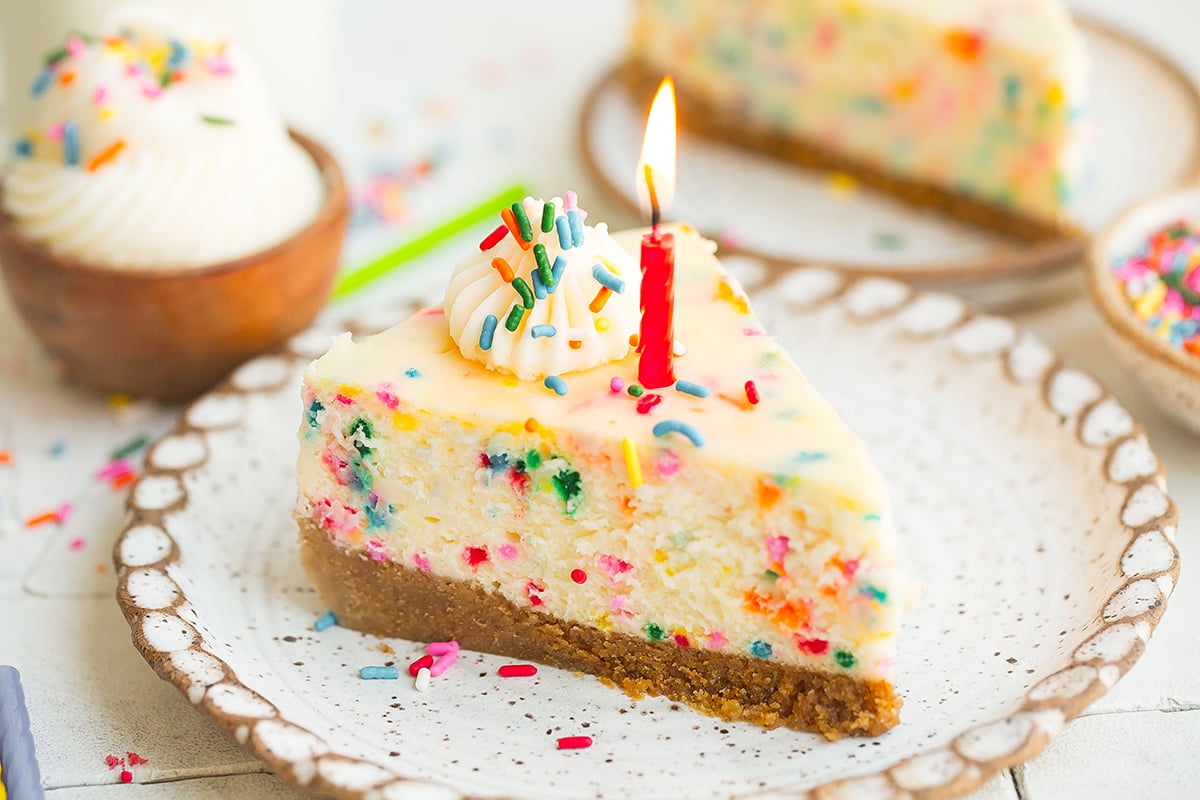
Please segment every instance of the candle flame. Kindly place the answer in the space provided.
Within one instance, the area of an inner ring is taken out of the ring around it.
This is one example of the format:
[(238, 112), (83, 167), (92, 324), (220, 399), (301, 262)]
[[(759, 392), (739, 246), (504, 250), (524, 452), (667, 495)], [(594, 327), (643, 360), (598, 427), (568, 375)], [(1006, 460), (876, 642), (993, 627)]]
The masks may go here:
[(657, 225), (659, 213), (669, 207), (673, 199), (675, 187), (676, 155), (676, 108), (674, 88), (672, 78), (668, 75), (663, 80), (655, 96), (649, 112), (643, 145), (637, 171), (637, 186), (639, 201), (643, 213), (650, 215)]

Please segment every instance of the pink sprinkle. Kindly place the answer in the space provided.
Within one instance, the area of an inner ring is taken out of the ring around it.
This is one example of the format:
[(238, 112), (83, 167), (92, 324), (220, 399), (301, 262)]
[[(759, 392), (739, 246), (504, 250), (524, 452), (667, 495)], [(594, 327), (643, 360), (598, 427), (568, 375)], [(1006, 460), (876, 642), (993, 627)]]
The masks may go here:
[(138, 754), (134, 752), (128, 752), (127, 754), (130, 765), (135, 766), (143, 765), (148, 763), (148, 759), (143, 758)]
[(518, 548), (513, 544), (507, 543), (497, 548), (497, 553), (500, 558), (504, 560), (514, 560), (518, 558), (519, 554)]
[(610, 391), (614, 393), (620, 393), (624, 388), (624, 380), (619, 377), (613, 377), (610, 382)]
[(126, 74), (130, 77), (135, 77), (141, 73), (141, 69), (140, 63), (136, 62), (129, 64), (126, 68)]
[(1161, 308), (1161, 312), (1168, 314), (1172, 313), (1182, 315), (1187, 308), (1182, 296), (1173, 288), (1167, 290)]
[(80, 537), (76, 537), (69, 542), (69, 548), (74, 551), (82, 550), (85, 545), (85, 540)]
[(567, 189), (564, 196), (564, 209), (566, 210), (577, 209), (578, 198), (576, 192)]
[(457, 652), (448, 652), (437, 659), (432, 666), (429, 667), (430, 673), (432, 677), (439, 677), (449, 669), (456, 661), (458, 657)]
[(769, 556), (773, 564), (782, 564), (790, 549), (789, 538), (785, 536), (773, 536), (766, 539), (766, 548)]
[(224, 54), (218, 54), (207, 57), (203, 62), (205, 67), (212, 73), (216, 75), (226, 75), (231, 74), (232, 70)]
[(717, 650), (721, 649), (726, 645), (727, 641), (726, 637), (720, 631), (714, 631), (705, 634), (705, 638), (707, 639), (707, 646), (711, 649)]
[(610, 599), (609, 610), (619, 616), (632, 616), (631, 612), (627, 609), (628, 601), (627, 595), (619, 594)]
[(382, 541), (372, 539), (367, 542), (366, 549), (369, 556), (373, 561), (378, 562), (386, 561), (389, 557), (386, 547)]
[(431, 572), (431, 563), (427, 557), (419, 553), (414, 553), (413, 558), (414, 563), (419, 570), (426, 573)]
[(852, 559), (845, 562), (842, 567), (843, 573), (848, 577), (853, 577), (857, 571), (860, 565), (859, 559)]
[(151, 99), (156, 99), (162, 95), (162, 90), (159, 86), (147, 84), (142, 87), (142, 94)]
[(45, 134), (46, 138), (48, 139), (57, 141), (63, 139), (65, 128), (65, 123), (60, 122), (51, 125), (46, 129)]
[(119, 777), (122, 784), (128, 784), (132, 783), (133, 777), (131, 771), (127, 770), (122, 770)]
[(101, 480), (107, 480), (119, 477), (128, 474), (132, 474), (134, 470), (130, 462), (125, 459), (119, 459), (110, 462), (96, 472), (94, 477)]
[(432, 642), (428, 644), (426, 650), (428, 654), (435, 656), (440, 656), (450, 654), (457, 654), (459, 650), (459, 644), (454, 640), (441, 642)]
[(597, 562), (601, 569), (611, 577), (614, 577), (628, 571), (632, 568), (631, 564), (611, 555), (603, 554), (598, 557)]
[(72, 36), (67, 39), (65, 46), (65, 48), (68, 54), (72, 57), (78, 57), (85, 49), (85, 43), (79, 36)]
[(341, 393), (340, 393), (335, 396), (335, 401), (340, 404), (344, 405), (349, 406), (353, 405), (353, 399)]
[(113, 769), (119, 765), (123, 764), (123, 760), (114, 755), (110, 754), (106, 756), (105, 761), (111, 771)]
[(380, 385), (376, 392), (376, 396), (384, 406), (391, 410), (397, 409), (399, 404), (399, 398), (392, 392), (390, 383), (385, 383)]
[(584, 570), (576, 568), (570, 574), (571, 580), (577, 584), (584, 584), (587, 580), (587, 574)]
[(667, 450), (662, 452), (657, 456), (656, 463), (656, 467), (661, 477), (668, 478), (674, 476), (679, 470), (681, 462), (679, 456), (672, 451)]
[(59, 525), (66, 522), (72, 512), (73, 507), (68, 501), (59, 505), (55, 512), (55, 516)]

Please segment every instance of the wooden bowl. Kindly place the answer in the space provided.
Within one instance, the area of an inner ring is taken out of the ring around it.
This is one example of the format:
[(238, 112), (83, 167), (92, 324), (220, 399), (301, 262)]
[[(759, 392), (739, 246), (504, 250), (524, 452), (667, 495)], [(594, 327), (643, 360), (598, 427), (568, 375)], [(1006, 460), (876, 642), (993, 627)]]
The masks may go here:
[(213, 386), (234, 367), (253, 356), (272, 350), (309, 324), (327, 300), (338, 263), (348, 217), (348, 200), (344, 176), (333, 157), (315, 142), (294, 132), (291, 136), (311, 155), (321, 172), (325, 186), (324, 204), (309, 225), (278, 245), (252, 255), (204, 267), (157, 270), (123, 270), (90, 265), (79, 259), (57, 255), (22, 235), (14, 219), (0, 213), (0, 265), (16, 307), (33, 332), (51, 354), (62, 361), (68, 377), (93, 389), (173, 401), (188, 399)]
[(1180, 219), (1200, 220), (1200, 185), (1178, 189), (1135, 204), (1120, 216), (1095, 241), (1088, 260), (1088, 278), (1090, 293), (1103, 321), (1106, 338), (1126, 368), (1138, 378), (1153, 399), (1167, 414), (1192, 431), (1200, 433), (1200, 360), (1174, 347), (1154, 336), (1132, 310), (1111, 274), (1111, 267), (1119, 259), (1126, 258), (1162, 226)]

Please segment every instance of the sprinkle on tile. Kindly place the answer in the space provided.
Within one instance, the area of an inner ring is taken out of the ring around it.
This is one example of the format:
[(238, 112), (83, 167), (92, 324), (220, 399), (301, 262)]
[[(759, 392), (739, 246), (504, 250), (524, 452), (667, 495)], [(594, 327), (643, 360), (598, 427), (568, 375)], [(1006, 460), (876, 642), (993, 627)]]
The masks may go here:
[(394, 680), (399, 678), (399, 670), (394, 666), (362, 666), (359, 671), (359, 678), (365, 680)]
[(337, 625), (337, 619), (333, 611), (327, 611), (313, 622), (313, 629), (318, 632), (322, 632), (333, 626)]
[(501, 666), (498, 670), (498, 675), (505, 678), (522, 677), (530, 677), (536, 675), (538, 671), (537, 667), (532, 664), (511, 664)]
[(557, 749), (562, 750), (586, 749), (591, 747), (593, 743), (592, 737), (587, 736), (570, 736), (566, 737), (562, 737), (557, 740)]

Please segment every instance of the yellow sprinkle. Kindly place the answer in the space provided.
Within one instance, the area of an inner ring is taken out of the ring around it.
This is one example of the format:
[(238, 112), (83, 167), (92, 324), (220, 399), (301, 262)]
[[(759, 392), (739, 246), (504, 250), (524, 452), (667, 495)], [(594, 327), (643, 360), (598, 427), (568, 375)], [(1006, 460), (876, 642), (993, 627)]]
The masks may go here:
[(1061, 105), (1064, 101), (1065, 97), (1062, 87), (1059, 83), (1055, 82), (1049, 88), (1047, 92), (1046, 99), (1047, 103), (1053, 106)]
[(106, 121), (112, 118), (114, 114), (112, 107), (108, 106), (104, 106), (99, 110), (98, 115), (100, 119)]
[(717, 299), (731, 304), (738, 313), (747, 315), (750, 311), (748, 301), (745, 296), (736, 293), (727, 281), (722, 280), (719, 285), (717, 292)]
[(129, 395), (120, 393), (110, 395), (107, 399), (107, 404), (109, 408), (115, 411), (119, 411), (127, 407), (133, 402), (133, 398)]
[(1155, 283), (1150, 289), (1136, 300), (1134, 305), (1136, 313), (1144, 319), (1153, 315), (1159, 308), (1165, 299), (1167, 288), (1165, 284), (1161, 281)]
[(599, 254), (597, 257), (601, 264), (614, 274), (619, 276), (622, 274), (620, 268), (613, 262), (604, 256)]
[(402, 413), (398, 412), (392, 414), (392, 420), (393, 424), (398, 430), (407, 431), (415, 429), (418, 423), (416, 416), (409, 413)]
[(338, 392), (347, 397), (354, 397), (362, 393), (362, 387), (357, 385), (350, 385), (344, 384), (339, 387)]
[(851, 175), (838, 171), (830, 172), (826, 181), (827, 187), (830, 192), (836, 196), (845, 197), (852, 195), (858, 190), (858, 180)]
[(846, 510), (851, 512), (860, 514), (866, 512), (866, 508), (858, 499), (843, 495), (838, 495), (835, 499), (835, 505), (840, 509)]
[(597, 617), (596, 617), (594, 621), (597, 627), (604, 631), (608, 631), (612, 629), (613, 626), (608, 614), (604, 613)]
[(659, 563), (667, 562), (668, 558), (665, 552), (661, 549), (656, 549), (653, 554), (654, 560)]
[(622, 448), (631, 485), (635, 490), (643, 484), (643, 476), (638, 452), (632, 439), (626, 436), (622, 441)]
[(506, 376), (502, 382), (504, 386), (509, 387), (514, 387), (519, 384), (519, 380), (514, 376)]
[(599, 332), (602, 332), (608, 329), (609, 325), (607, 318), (601, 317), (597, 317), (594, 322), (595, 329)]

